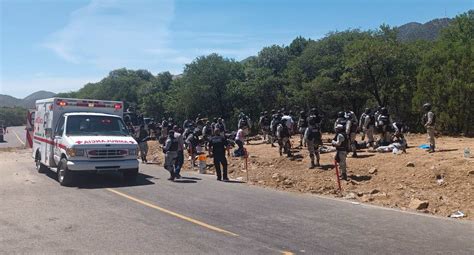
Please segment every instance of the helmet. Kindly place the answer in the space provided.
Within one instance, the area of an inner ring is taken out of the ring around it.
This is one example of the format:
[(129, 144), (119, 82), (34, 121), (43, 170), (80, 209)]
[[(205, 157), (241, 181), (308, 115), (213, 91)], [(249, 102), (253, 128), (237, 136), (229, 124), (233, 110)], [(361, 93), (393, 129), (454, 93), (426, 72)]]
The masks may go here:
[(383, 107), (381, 108), (381, 112), (383, 115), (387, 115), (388, 113), (388, 112), (387, 108)]
[(271, 111), (272, 114), (275, 114), (276, 112), (275, 108), (274, 110), (273, 108)]
[(312, 114), (317, 114), (318, 112), (318, 110), (316, 108), (312, 108), (311, 111)]
[(269, 113), (266, 111), (264, 111), (264, 115), (267, 115)]
[(370, 108), (365, 108), (365, 111), (363, 111), (367, 114), (368, 114), (372, 111), (371, 110)]
[(429, 111), (430, 109), (431, 111), (431, 104), (429, 103), (425, 103), (423, 106), (424, 109)]
[(345, 113), (343, 111), (339, 111), (337, 115), (338, 118), (345, 118)]
[(303, 116), (305, 113), (305, 111), (300, 111), (300, 115)]

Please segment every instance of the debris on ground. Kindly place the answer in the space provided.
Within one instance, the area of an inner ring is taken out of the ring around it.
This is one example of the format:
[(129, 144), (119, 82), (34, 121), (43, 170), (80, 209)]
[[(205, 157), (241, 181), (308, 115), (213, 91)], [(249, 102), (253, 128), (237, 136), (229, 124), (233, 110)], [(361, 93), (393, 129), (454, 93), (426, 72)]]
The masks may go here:
[(423, 201), (415, 198), (410, 201), (409, 208), (413, 210), (420, 210), (427, 209), (429, 205), (429, 202), (427, 201)]
[(458, 210), (458, 211), (455, 212), (448, 216), (451, 218), (461, 218), (465, 217), (465, 214), (462, 212)]

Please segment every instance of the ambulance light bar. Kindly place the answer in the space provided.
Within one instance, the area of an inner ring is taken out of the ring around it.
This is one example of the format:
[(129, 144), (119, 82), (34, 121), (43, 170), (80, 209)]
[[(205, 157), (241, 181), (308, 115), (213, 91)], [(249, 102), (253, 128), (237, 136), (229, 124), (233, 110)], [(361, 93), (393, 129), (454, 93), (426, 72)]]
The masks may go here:
[(61, 107), (69, 106), (84, 107), (95, 108), (93, 107), (100, 108), (115, 108), (115, 110), (121, 110), (123, 106), (122, 103), (112, 103), (96, 101), (89, 101), (85, 100), (81, 101), (73, 100), (57, 100), (56, 104)]

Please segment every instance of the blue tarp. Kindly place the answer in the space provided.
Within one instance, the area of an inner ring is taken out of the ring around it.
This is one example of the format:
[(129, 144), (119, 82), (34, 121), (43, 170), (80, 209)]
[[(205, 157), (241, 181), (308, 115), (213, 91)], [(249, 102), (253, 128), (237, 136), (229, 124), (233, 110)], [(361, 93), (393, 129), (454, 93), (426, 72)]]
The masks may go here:
[(428, 144), (420, 144), (422, 145), (418, 146), (418, 148), (425, 149), (429, 149), (430, 147), (430, 145)]

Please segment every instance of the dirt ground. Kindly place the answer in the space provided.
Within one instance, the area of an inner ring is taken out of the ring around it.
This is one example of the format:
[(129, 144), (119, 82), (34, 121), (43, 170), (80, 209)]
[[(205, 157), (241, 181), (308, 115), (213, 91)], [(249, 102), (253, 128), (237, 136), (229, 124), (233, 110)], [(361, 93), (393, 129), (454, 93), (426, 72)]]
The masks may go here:
[[(427, 213), (446, 217), (459, 210), (465, 214), (464, 219), (474, 220), (474, 158), (464, 158), (464, 148), (474, 149), (474, 138), (454, 137), (438, 137), (437, 142), (437, 152), (430, 154), (416, 146), (426, 143), (426, 135), (406, 135), (409, 146), (406, 154), (399, 154), (371, 152), (365, 149), (358, 151), (359, 157), (353, 158), (349, 155), (347, 159), (349, 181), (341, 181), (343, 191), (338, 191), (334, 166), (334, 152), (321, 154), (321, 168), (309, 169), (309, 156), (306, 148), (293, 148), (294, 156), (290, 158), (284, 156), (280, 157), (277, 147), (273, 148), (259, 140), (252, 140), (246, 147), (249, 153), (248, 164), (248, 184), (295, 192), (310, 193), (342, 198), (358, 202)], [(247, 181), (247, 174), (243, 158), (229, 158), (229, 175), (231, 179)], [(162, 163), (163, 155), (157, 143), (152, 141), (150, 145), (151, 158), (155, 162)], [(212, 159), (208, 159), (207, 174), (213, 174)], [(299, 145), (299, 139), (295, 136), (292, 140), (293, 145)], [(191, 164), (188, 160), (185, 164), (185, 170), (190, 171)], [(324, 134), (323, 141), (333, 137), (329, 134)]]

